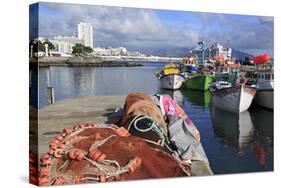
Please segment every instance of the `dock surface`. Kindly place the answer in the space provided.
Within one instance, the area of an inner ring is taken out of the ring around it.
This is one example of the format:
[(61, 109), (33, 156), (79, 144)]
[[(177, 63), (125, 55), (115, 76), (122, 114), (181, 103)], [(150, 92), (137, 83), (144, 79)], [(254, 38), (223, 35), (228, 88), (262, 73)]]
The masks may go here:
[[(66, 127), (72, 128), (75, 124), (82, 123), (91, 122), (95, 122), (99, 124), (108, 123), (112, 123), (116, 120), (110, 116), (118, 107), (123, 107), (126, 96), (87, 96), (85, 97), (70, 98), (58, 102), (40, 109), (39, 108), (38, 133), (38, 140), (39, 156), (48, 151), (49, 143), (53, 137), (62, 133), (62, 129)], [(192, 162), (192, 172), (199, 176), (210, 175), (213, 174), (208, 164), (201, 162)]]

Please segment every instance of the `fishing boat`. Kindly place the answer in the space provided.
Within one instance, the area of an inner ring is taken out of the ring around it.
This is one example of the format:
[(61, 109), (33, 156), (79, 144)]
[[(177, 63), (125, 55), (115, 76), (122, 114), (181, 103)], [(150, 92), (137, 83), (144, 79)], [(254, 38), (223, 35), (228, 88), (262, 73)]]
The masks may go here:
[(243, 84), (238, 84), (234, 86), (228, 84), (226, 85), (220, 85), (220, 87), (219, 88), (215, 88), (216, 86), (212, 87), (211, 91), (212, 95), (212, 104), (218, 108), (231, 112), (237, 113), (241, 113), (245, 111), (247, 111), (251, 104), (256, 92), (256, 90), (252, 88), (248, 87)]
[(178, 68), (177, 68), (175, 64), (167, 64), (164, 69), (158, 72), (159, 76), (160, 83), (160, 87), (163, 89), (168, 89), (175, 90), (180, 88), (184, 80), (184, 76), (180, 74), (180, 72)]
[[(210, 90), (212, 94), (212, 101), (213, 105), (219, 108), (230, 112), (239, 113), (246, 111), (250, 106), (255, 95), (256, 91), (254, 88), (249, 87), (244, 83), (240, 83), (239, 76), (239, 72), (237, 71), (233, 71), (233, 69), (228, 69), (228, 71), (218, 71), (215, 78), (215, 81), (210, 88)], [(236, 67), (236, 65), (234, 66), (224, 66), (228, 68), (231, 67)]]
[(207, 75), (197, 75), (188, 77), (184, 83), (184, 87), (188, 89), (190, 89), (204, 91), (208, 90), (212, 82), (213, 78), (214, 77), (209, 74), (205, 74)]
[(269, 109), (273, 109), (274, 107), (273, 101), (274, 85), (274, 72), (272, 64), (268, 64), (269, 60), (269, 55), (265, 54), (264, 55), (256, 56), (252, 59), (256, 65), (257, 69), (257, 93), (255, 99), (255, 103), (261, 106)]

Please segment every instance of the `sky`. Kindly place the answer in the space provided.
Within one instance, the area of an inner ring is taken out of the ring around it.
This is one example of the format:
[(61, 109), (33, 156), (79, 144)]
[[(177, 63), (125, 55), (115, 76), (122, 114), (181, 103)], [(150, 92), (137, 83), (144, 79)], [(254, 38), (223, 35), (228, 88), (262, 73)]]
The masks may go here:
[(204, 40), (208, 46), (217, 41), (225, 46), (229, 39), (231, 47), (254, 55), (265, 53), (269, 53), (272, 57), (274, 42), (274, 18), (272, 17), (241, 15), (180, 11), (116, 7), (106, 6), (102, 6), (71, 4), (47, 3), (39, 3), (39, 5), (30, 7), (30, 37), (34, 38), (38, 36), (51, 39), (55, 36), (76, 36), (76, 25), (80, 22), (87, 22), (92, 24), (93, 28), (94, 47), (106, 47), (110, 46), (115, 47), (123, 46), (130, 50), (136, 50), (148, 53), (155, 53), (167, 51), (168, 53), (188, 51), (196, 46), (198, 42)]

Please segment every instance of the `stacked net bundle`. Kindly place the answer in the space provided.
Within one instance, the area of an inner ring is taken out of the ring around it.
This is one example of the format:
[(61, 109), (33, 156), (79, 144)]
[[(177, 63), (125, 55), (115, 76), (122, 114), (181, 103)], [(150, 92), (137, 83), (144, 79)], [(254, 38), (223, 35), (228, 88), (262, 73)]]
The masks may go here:
[(142, 179), (190, 176), (190, 167), (186, 166), (169, 154), (162, 150), (157, 149), (150, 146), (141, 138), (132, 135), (123, 127), (118, 127), (114, 125), (97, 125), (93, 123), (84, 124), (76, 125), (73, 129), (65, 128), (62, 135), (56, 136), (50, 143), (48, 153), (43, 154), (40, 159), (39, 184), (40, 186), (84, 183), (101, 182)]
[(148, 94), (138, 92), (134, 92), (129, 94), (126, 98), (124, 106), (122, 119), (121, 122), (121, 126), (123, 126), (127, 127), (128, 125), (131, 121), (133, 117), (140, 115), (144, 115), (148, 116), (152, 118), (167, 132), (167, 124), (164, 119), (163, 114), (160, 109), (154, 102)]

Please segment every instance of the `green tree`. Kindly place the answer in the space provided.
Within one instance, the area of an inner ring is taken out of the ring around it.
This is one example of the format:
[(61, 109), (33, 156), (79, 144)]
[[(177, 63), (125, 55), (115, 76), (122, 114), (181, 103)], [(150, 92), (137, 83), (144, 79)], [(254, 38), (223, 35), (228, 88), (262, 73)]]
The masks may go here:
[(42, 40), (32, 40), (31, 42), (30, 40), (29, 47), (30, 48), (32, 44), (33, 46), (33, 52), (45, 51), (45, 44), (49, 44), (48, 45), (49, 50), (54, 50), (55, 48), (55, 46), (48, 40), (40, 41)]
[(76, 56), (84, 56), (88, 54), (93, 52), (93, 49), (92, 48), (88, 46), (84, 46), (83, 44), (77, 43), (76, 42), (75, 46), (72, 47), (72, 54), (74, 54)]

